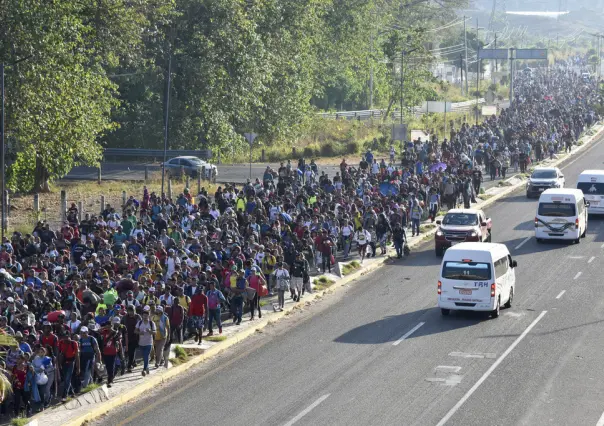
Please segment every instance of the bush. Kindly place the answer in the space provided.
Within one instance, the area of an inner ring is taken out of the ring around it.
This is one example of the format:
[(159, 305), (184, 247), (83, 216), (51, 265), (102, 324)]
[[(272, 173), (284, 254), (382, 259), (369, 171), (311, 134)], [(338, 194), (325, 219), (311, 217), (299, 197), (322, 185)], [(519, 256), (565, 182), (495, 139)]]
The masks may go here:
[(308, 145), (310, 146), (305, 147), (303, 153), (304, 157), (306, 158), (310, 158), (317, 157), (320, 152), (320, 150), (316, 149), (316, 147), (312, 145)]
[(321, 145), (320, 154), (320, 155), (324, 157), (332, 157), (337, 155), (335, 147), (333, 142), (328, 142)]
[(354, 141), (355, 142), (349, 142), (346, 146), (346, 153), (349, 154), (354, 154), (358, 153), (360, 149), (360, 145), (358, 142)]

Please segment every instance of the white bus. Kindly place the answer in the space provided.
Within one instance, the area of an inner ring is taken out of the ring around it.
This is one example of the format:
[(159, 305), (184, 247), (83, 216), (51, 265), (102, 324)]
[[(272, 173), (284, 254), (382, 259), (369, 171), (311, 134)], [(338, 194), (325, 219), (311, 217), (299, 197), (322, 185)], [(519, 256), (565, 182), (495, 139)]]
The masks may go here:
[(589, 202), (588, 213), (591, 214), (604, 214), (604, 170), (585, 170), (578, 176), (577, 189), (579, 189), (583, 192), (585, 199)]

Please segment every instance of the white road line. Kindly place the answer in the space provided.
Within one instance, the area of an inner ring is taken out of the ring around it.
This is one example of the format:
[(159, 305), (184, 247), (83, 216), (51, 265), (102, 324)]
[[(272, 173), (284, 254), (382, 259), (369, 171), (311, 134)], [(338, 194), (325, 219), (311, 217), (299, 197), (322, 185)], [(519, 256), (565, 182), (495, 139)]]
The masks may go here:
[(393, 346), (395, 346), (399, 345), (402, 341), (406, 339), (410, 336), (421, 327), (426, 323), (424, 322), (420, 322), (420, 323), (410, 330), (399, 339), (397, 341), (393, 342)]
[(567, 291), (565, 290), (561, 291), (556, 297), (556, 299), (560, 299), (564, 294)]
[(604, 413), (603, 413), (596, 425), (597, 426), (604, 426)]
[(518, 250), (519, 249), (527, 242), (532, 238), (532, 236), (528, 236), (530, 237), (525, 238), (520, 244), (515, 247), (515, 250)]
[(588, 260), (588, 263), (594, 262), (592, 261), (595, 260), (595, 256), (593, 256)]
[(292, 419), (283, 426), (292, 426), (306, 415), (308, 414), (315, 408), (330, 396), (330, 394), (325, 394), (319, 398), (309, 406)]
[(582, 272), (579, 272), (575, 275), (574, 280), (576, 280), (581, 276)]
[(604, 248), (604, 244), (603, 245), (602, 243), (601, 248)]
[(450, 419), (480, 386), (493, 372), (513, 350), (528, 334), (534, 327), (545, 315), (548, 311), (542, 311), (540, 314), (524, 331), (506, 350), (491, 366), (475, 384), (468, 391), (458, 402), (440, 421), (436, 426), (444, 426)]

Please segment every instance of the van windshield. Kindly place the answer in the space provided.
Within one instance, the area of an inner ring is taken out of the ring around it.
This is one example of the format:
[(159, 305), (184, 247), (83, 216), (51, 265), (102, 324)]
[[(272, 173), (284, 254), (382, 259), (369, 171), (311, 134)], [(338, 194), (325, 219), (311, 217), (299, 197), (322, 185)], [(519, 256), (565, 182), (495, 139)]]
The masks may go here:
[(446, 261), (443, 266), (442, 277), (446, 279), (467, 280), (487, 280), (491, 279), (491, 267), (489, 263), (467, 262), (458, 262)]
[(604, 183), (590, 182), (579, 182), (577, 185), (577, 189), (580, 189), (584, 195), (604, 195)]
[(570, 217), (575, 216), (575, 205), (570, 203), (539, 203), (538, 214), (539, 216), (556, 217)]

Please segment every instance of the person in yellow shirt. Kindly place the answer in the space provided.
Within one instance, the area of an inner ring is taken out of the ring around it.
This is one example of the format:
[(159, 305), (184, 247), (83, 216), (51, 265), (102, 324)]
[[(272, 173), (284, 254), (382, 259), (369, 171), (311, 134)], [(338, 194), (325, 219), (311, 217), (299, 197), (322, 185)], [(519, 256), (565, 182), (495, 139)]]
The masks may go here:
[(163, 306), (156, 306), (152, 320), (156, 326), (156, 331), (154, 336), (155, 364), (156, 369), (163, 364), (168, 369), (169, 346), (165, 343), (169, 340), (170, 334), (170, 323), (168, 318), (164, 311)]

